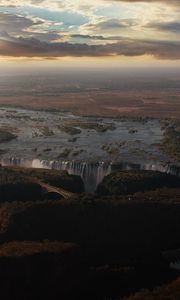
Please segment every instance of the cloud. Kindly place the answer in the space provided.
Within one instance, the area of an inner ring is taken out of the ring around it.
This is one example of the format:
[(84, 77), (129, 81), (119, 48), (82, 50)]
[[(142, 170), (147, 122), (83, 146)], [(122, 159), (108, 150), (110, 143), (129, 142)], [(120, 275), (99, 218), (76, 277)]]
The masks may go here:
[[(173, 4), (178, 5), (180, 5), (180, 4), (179, 0), (104, 0), (102, 1), (109, 2), (124, 2), (131, 3), (140, 2), (153, 3), (157, 3), (161, 2), (168, 3), (169, 5)], [(45, 0), (10, 0), (1, 0), (1, 5), (11, 5), (15, 4), (20, 5), (22, 3), (23, 6), (24, 4), (25, 3), (29, 3), (35, 5), (41, 5), (49, 1)], [(63, 3), (63, 1), (55, 0), (52, 2), (56, 3), (61, 6)], [(85, 3), (85, 4), (82, 5), (86, 7), (89, 5)]]
[(122, 20), (116, 19), (110, 19), (108, 20), (102, 21), (92, 24), (87, 24), (83, 26), (83, 29), (90, 31), (98, 32), (96, 31), (105, 32), (110, 32), (108, 31), (115, 32), (117, 30), (119, 30), (127, 28), (132, 25), (136, 21), (134, 20), (126, 19)]
[(180, 32), (180, 22), (164, 22), (160, 23), (150, 23), (145, 26), (145, 27), (150, 28), (151, 28), (161, 31), (167, 31), (171, 32), (178, 33)]
[(93, 35), (77, 34), (73, 34), (69, 35), (70, 38), (79, 39), (90, 40), (105, 41), (116, 41), (124, 39), (122, 38), (124, 37), (116, 36), (109, 36), (97, 35)]
[(105, 20), (98, 21), (98, 19), (93, 23), (86, 24), (80, 27), (80, 33), (85, 35), (96, 36), (96, 35), (101, 36), (106, 38), (102, 38), (99, 40), (110, 40), (108, 41), (115, 40), (119, 40), (119, 35), (129, 36), (133, 36), (133, 32), (135, 36), (135, 29), (138, 24), (138, 20), (134, 19), (118, 19), (114, 18), (112, 19), (108, 19), (102, 18)]
[(0, 13), (0, 30), (9, 32), (9, 34), (18, 35), (16, 34), (21, 34), (27, 29), (30, 27), (35, 26), (42, 24), (43, 24), (43, 21), (39, 20), (34, 20), (25, 17), (12, 14), (4, 13)]
[(117, 43), (102, 45), (73, 44), (69, 43), (52, 43), (42, 42), (36, 39), (13, 38), (6, 34), (1, 34), (0, 39), (0, 56), (27, 57), (32, 57), (55, 58), (67, 56), (81, 57), (86, 56), (96, 57), (103, 56), (119, 56), (117, 55), (131, 56), (152, 55), (157, 58), (162, 59), (180, 59), (180, 42), (155, 41), (151, 41), (127, 39), (123, 39)]
[(122, 2), (131, 3), (135, 3), (139, 2), (140, 4), (140, 2), (145, 3), (166, 3), (166, 4), (168, 3), (170, 5), (175, 5), (180, 6), (180, 1), (178, 0), (105, 0), (103, 1), (114, 2)]
[(34, 37), (41, 40), (42, 41), (52, 41), (59, 40), (64, 38), (64, 32), (52, 30), (48, 30), (48, 27), (52, 24), (49, 22), (41, 19), (26, 17), (5, 13), (0, 13), (0, 28), (1, 32), (6, 32), (11, 36), (18, 37), (22, 37), (29, 38)]
[[(92, 0), (90, 6), (87, 1), (73, 0), (62, 1), (52, 0), (17, 0), (0, 0), (1, 4), (4, 3), (17, 6), (14, 8), (9, 8), (9, 13), (0, 12), (0, 56), (29, 57), (38, 57), (51, 59), (66, 56), (90, 56), (94, 57), (103, 56), (132, 56), (151, 55), (159, 59), (180, 59), (180, 42), (177, 34), (180, 32), (179, 11), (180, 0)], [(130, 5), (134, 3), (145, 3), (151, 6), (142, 5)], [(157, 3), (164, 4), (159, 6), (153, 5)], [(116, 5), (118, 3), (124, 3), (124, 5)], [(23, 3), (26, 7), (26, 11), (24, 11)], [(50, 10), (51, 2), (53, 6)]]

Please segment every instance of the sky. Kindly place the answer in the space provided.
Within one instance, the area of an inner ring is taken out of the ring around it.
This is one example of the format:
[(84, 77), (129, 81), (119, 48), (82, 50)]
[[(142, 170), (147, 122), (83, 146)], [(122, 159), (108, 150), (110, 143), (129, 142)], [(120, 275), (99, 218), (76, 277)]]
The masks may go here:
[(50, 67), (65, 66), (113, 66), (156, 66), (160, 65), (180, 67), (180, 0), (114, 0), (93, 0), (89, 1), (83, 0), (68, 0), (64, 1), (58, 0), (0, 0), (0, 60), (1, 70), (11, 67), (17, 68), (21, 66), (23, 68), (46, 65)]

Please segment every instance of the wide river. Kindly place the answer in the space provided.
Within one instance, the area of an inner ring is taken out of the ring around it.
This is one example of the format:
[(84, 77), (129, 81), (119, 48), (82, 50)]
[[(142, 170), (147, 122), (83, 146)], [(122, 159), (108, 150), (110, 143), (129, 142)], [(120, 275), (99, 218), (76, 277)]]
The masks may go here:
[(121, 118), (117, 119), (90, 117), (80, 117), (67, 112), (54, 112), (26, 110), (25, 109), (10, 107), (0, 107), (0, 127), (1, 131), (7, 131), (12, 133), (17, 137), (12, 140), (0, 143), (0, 162), (5, 165), (12, 164), (23, 165), (29, 167), (46, 167), (66, 170), (70, 173), (79, 175), (83, 178), (88, 190), (92, 191), (105, 175), (111, 173), (111, 164), (121, 163), (124, 169), (131, 168), (131, 164), (138, 164), (147, 169), (161, 169), (161, 167), (156, 168), (157, 164), (165, 166), (175, 162), (161, 152), (158, 147), (163, 137), (160, 121), (155, 119), (137, 119)]

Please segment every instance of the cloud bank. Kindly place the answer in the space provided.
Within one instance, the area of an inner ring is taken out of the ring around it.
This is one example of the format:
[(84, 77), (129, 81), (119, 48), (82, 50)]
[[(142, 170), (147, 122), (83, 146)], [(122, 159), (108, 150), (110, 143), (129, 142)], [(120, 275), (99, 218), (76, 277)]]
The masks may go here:
[[(31, 58), (40, 57), (46, 59), (55, 59), (65, 56), (83, 57), (122, 56), (136, 56), (149, 55), (159, 59), (167, 59), (176, 60), (180, 59), (180, 12), (179, 8), (180, 4), (180, 0), (92, 0), (93, 6), (85, 1), (82, 6), (81, 0), (68, 0), (67, 2), (55, 0), (22, 0), (2, 0), (0, 7), (0, 57), (27, 57)], [(146, 8), (148, 3), (149, 9)], [(23, 11), (23, 4), (25, 7)]]
[(173, 42), (156, 41), (134, 40), (122, 40), (116, 43), (103, 45), (74, 44), (68, 43), (52, 43), (42, 42), (36, 39), (13, 38), (8, 35), (4, 33), (0, 38), (0, 55), (4, 56), (25, 57), (33, 57), (56, 58), (66, 56), (84, 57), (85, 56), (97, 57), (104, 56), (115, 56), (119, 55), (130, 56), (153, 55), (157, 58), (164, 59), (180, 59), (180, 42)]

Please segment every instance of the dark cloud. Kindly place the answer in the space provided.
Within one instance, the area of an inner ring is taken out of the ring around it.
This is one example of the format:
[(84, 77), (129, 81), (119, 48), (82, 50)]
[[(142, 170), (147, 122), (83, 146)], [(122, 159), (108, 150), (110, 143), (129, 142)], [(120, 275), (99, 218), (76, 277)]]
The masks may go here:
[(161, 31), (168, 31), (176, 33), (179, 33), (180, 31), (180, 22), (164, 22), (162, 23), (150, 23), (145, 26), (148, 28), (155, 29)]
[(109, 38), (105, 38), (104, 36), (99, 35), (95, 36), (91, 35), (75, 34), (72, 34), (68, 37), (78, 39), (93, 40), (106, 40)]
[(72, 44), (70, 43), (52, 43), (42, 42), (36, 39), (12, 38), (6, 34), (0, 36), (0, 56), (27, 57), (35, 57), (52, 58), (56, 58), (66, 56), (73, 56), (77, 57), (90, 56), (94, 57), (105, 56), (111, 56), (120, 55), (129, 56), (152, 55), (157, 58), (162, 59), (180, 59), (180, 42), (156, 41), (134, 40), (133, 39), (125, 40), (125, 39), (116, 43), (103, 45)]
[(48, 31), (48, 29), (41, 32), (41, 30), (37, 31), (33, 31), (33, 26), (41, 25), (44, 24), (44, 21), (35, 19), (35, 20), (25, 17), (22, 16), (5, 13), (0, 13), (0, 28), (1, 32), (8, 32), (9, 35), (14, 36), (22, 36), (28, 38), (35, 37), (40, 40), (43, 41), (49, 41), (47, 42), (58, 40), (64, 37), (63, 33), (54, 31)]
[(72, 34), (68, 37), (78, 39), (92, 40), (107, 41), (116, 41), (124, 39), (123, 37), (117, 36), (111, 36), (95, 35), (90, 35), (76, 34)]
[(21, 16), (5, 13), (0, 13), (0, 30), (3, 31), (7, 31), (8, 33), (13, 35), (22, 34), (24, 30), (25, 30), (30, 27), (37, 25), (39, 25), (43, 23), (41, 20), (36, 20), (34, 21), (29, 18), (28, 18)]

